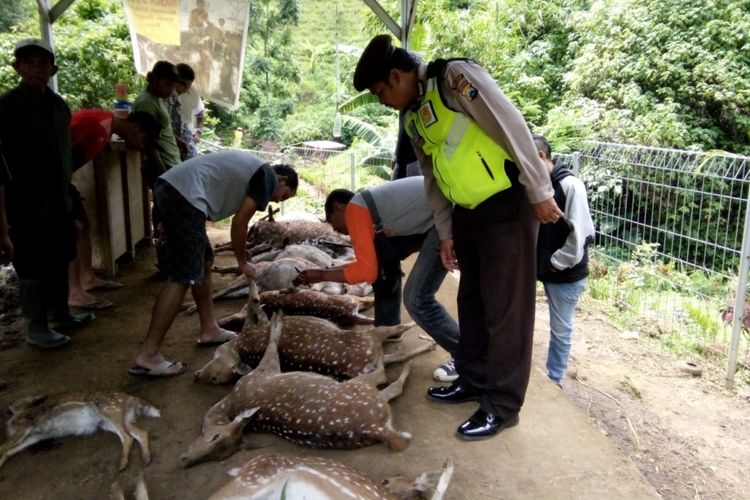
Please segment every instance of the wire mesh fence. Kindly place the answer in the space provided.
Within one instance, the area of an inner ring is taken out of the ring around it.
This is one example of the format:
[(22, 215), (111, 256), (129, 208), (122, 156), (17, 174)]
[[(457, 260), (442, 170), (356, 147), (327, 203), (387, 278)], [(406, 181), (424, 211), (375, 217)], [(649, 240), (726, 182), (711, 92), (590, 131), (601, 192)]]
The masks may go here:
[[(300, 187), (296, 196), (282, 204), (282, 213), (289, 213), (312, 215), (320, 218), (324, 217), (324, 205), (327, 194), (334, 189), (342, 188), (354, 191), (384, 182), (389, 179), (392, 151), (375, 149), (364, 146), (343, 151), (317, 148), (290, 146), (276, 152), (257, 150), (246, 150), (272, 163), (286, 163), (294, 166), (300, 178)], [(213, 143), (202, 141), (202, 152), (207, 153), (229, 148)]]
[[(720, 152), (697, 152), (596, 142), (588, 145), (580, 154), (580, 176), (587, 185), (591, 209), (597, 228), (597, 239), (592, 254), (608, 265), (592, 273), (590, 292), (593, 297), (604, 299), (622, 313), (637, 313), (641, 326), (653, 335), (673, 335), (681, 341), (683, 349), (725, 354), (730, 337), (731, 311), (737, 289), (738, 271), (743, 254), (743, 237), (750, 185), (748, 158)], [(742, 343), (741, 360), (748, 357), (747, 341)]]
[[(732, 310), (738, 287), (738, 272), (743, 256), (743, 234), (750, 193), (750, 158), (719, 152), (697, 152), (598, 142), (591, 142), (583, 151), (562, 156), (587, 185), (590, 205), (597, 231), (592, 257), (589, 295), (607, 306), (610, 317), (645, 334), (664, 337), (676, 350), (691, 354), (725, 354), (731, 337)], [(345, 188), (353, 191), (387, 181), (391, 152), (366, 149), (335, 151), (304, 147), (288, 147), (279, 152), (251, 151), (271, 162), (281, 162), (293, 164), (299, 173), (301, 186), (296, 197), (284, 203), (284, 213), (305, 214), (323, 217), (325, 196), (333, 189)], [(739, 354), (740, 363), (750, 367), (748, 340), (743, 337)], [(750, 329), (750, 304), (747, 318), (741, 318)], [(205, 151), (221, 147), (204, 143)]]

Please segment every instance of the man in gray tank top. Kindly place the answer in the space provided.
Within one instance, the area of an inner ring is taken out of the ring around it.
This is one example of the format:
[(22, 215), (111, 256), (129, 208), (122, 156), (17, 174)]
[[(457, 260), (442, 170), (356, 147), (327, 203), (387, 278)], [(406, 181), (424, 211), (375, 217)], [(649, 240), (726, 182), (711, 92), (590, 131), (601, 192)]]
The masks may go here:
[(213, 261), (213, 251), (205, 229), (206, 220), (218, 221), (233, 215), (230, 232), (233, 250), (241, 272), (251, 278), (255, 276), (255, 268), (247, 261), (246, 240), (249, 221), (257, 210), (265, 210), (271, 201), (281, 202), (295, 195), (298, 184), (298, 177), (294, 169), (287, 165), (270, 166), (257, 156), (243, 151), (224, 151), (194, 158), (177, 165), (158, 178), (154, 186), (154, 202), (161, 215), (166, 239), (163, 266), (168, 278), (156, 301), (146, 337), (135, 359), (135, 364), (128, 372), (134, 376), (157, 377), (173, 376), (185, 372), (185, 363), (167, 361), (160, 353), (161, 343), (176, 316), (188, 288), (191, 288), (199, 312), (201, 328), (198, 345), (215, 345), (232, 339), (235, 335), (220, 328), (213, 314), (211, 272)]

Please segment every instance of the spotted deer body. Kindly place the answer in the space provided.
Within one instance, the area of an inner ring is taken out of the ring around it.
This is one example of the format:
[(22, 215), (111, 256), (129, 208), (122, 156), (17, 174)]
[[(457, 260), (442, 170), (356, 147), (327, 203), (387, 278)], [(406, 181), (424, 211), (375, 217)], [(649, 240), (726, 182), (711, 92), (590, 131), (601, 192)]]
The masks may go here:
[(407, 364), (398, 380), (381, 391), (374, 386), (382, 377), (382, 373), (372, 372), (344, 382), (339, 382), (319, 374), (304, 372), (280, 372), (278, 344), (283, 328), (281, 317), (277, 312), (272, 321), (271, 332), (265, 354), (257, 368), (240, 379), (227, 396), (212, 407), (204, 417), (202, 434), (182, 457), (183, 465), (188, 466), (202, 460), (227, 456), (235, 452), (239, 444), (242, 428), (272, 432), (299, 445), (320, 448), (353, 449), (384, 441), (392, 449), (400, 450), (407, 447), (411, 437), (408, 433), (396, 431), (392, 425), (388, 401), (401, 393), (409, 368)]
[[(361, 331), (345, 331), (328, 320), (307, 316), (289, 316), (283, 318), (284, 333), (279, 342), (279, 352), (282, 370), (287, 371), (291, 370), (312, 371), (340, 379), (348, 379), (377, 370), (384, 364), (403, 361), (433, 348), (435, 344), (429, 343), (408, 352), (393, 354), (383, 354), (383, 343), (390, 337), (403, 332), (415, 325), (411, 323), (389, 327), (376, 327)], [(197, 381), (220, 384), (235, 381), (237, 372), (243, 369), (240, 364), (256, 367), (267, 347), (270, 330), (269, 323), (256, 325), (246, 321), (238, 339), (218, 347), (212, 360), (194, 374)]]
[[(299, 457), (276, 454), (269, 454), (255, 457), (233, 474), (235, 478), (211, 496), (208, 500), (289, 498), (343, 499), (374, 500), (389, 500), (427, 498), (434, 500), (441, 500), (444, 494), (437, 489), (440, 482), (449, 483), (453, 467), (452, 463), (447, 463), (442, 472), (428, 472), (415, 479), (399, 477), (397, 481), (387, 480), (380, 484), (358, 470), (334, 460), (313, 456)], [(432, 497), (425, 496), (432, 491)]]
[(7, 459), (39, 441), (72, 435), (85, 435), (92, 434), (98, 430), (104, 430), (117, 434), (123, 446), (120, 464), (120, 470), (127, 467), (129, 455), (134, 438), (140, 444), (144, 463), (148, 464), (151, 458), (148, 435), (146, 431), (135, 426), (135, 420), (140, 416), (160, 417), (159, 411), (136, 397), (117, 392), (97, 392), (93, 393), (72, 393), (48, 397), (44, 396), (29, 397), (16, 401), (10, 408), (12, 415), (6, 424), (8, 440), (0, 446), (0, 467)]
[[(348, 237), (335, 232), (329, 224), (323, 222), (298, 219), (297, 220), (279, 221), (260, 220), (250, 227), (247, 237), (247, 248), (251, 251), (258, 246), (267, 249), (279, 249), (291, 244), (310, 244), (322, 250), (335, 258), (351, 255), (351, 244)], [(216, 252), (231, 251), (231, 242), (215, 248)]]
[[(287, 257), (273, 261), (255, 263), (256, 273), (255, 281), (258, 291), (262, 292), (292, 288), (295, 280), (298, 276), (300, 271), (317, 267), (312, 263), (300, 258)], [(243, 275), (237, 277), (225, 286), (213, 292), (212, 301), (224, 298), (234, 298), (246, 296), (250, 293), (248, 287), (248, 279)], [(198, 307), (193, 303), (187, 302), (183, 306), (188, 314), (195, 312)]]
[(268, 312), (282, 311), (285, 315), (299, 315), (314, 316), (330, 320), (342, 326), (349, 326), (357, 324), (372, 324), (372, 319), (359, 314), (359, 310), (363, 302), (357, 298), (346, 295), (330, 295), (320, 292), (308, 290), (287, 289), (260, 293), (260, 301), (264, 308)]

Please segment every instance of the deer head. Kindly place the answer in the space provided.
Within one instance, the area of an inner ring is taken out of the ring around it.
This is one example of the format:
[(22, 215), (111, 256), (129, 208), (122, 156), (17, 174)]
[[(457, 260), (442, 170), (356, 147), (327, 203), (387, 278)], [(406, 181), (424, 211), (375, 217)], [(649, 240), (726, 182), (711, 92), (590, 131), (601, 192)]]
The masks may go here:
[(399, 498), (406, 500), (413, 500), (430, 498), (432, 500), (441, 500), (443, 497), (453, 475), (454, 465), (452, 460), (448, 460), (444, 463), (442, 471), (432, 471), (423, 473), (414, 479), (404, 476), (395, 476), (385, 479), (382, 484), (391, 491)]
[(219, 346), (214, 353), (213, 359), (200, 369), (194, 372), (194, 381), (215, 384), (227, 384), (235, 381), (238, 377), (243, 375), (244, 370), (239, 370), (235, 368), (244, 368), (244, 364), (240, 362), (240, 357), (237, 351), (236, 339)]
[(243, 429), (250, 419), (260, 408), (255, 408), (239, 413), (230, 423), (209, 426), (189, 447), (187, 452), (180, 457), (181, 465), (186, 468), (202, 461), (222, 459), (235, 453), (239, 447)]

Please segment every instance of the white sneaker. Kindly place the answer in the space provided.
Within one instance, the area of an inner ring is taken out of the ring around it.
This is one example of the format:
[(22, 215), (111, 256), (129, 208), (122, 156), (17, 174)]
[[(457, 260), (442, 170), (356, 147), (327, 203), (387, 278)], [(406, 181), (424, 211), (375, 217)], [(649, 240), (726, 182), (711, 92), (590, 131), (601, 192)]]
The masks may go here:
[(455, 366), (455, 361), (453, 357), (451, 359), (433, 371), (433, 378), (438, 381), (445, 382), (452, 382), (458, 379), (458, 375)]

